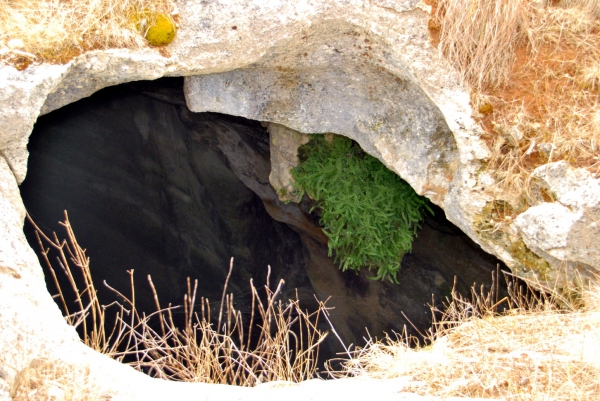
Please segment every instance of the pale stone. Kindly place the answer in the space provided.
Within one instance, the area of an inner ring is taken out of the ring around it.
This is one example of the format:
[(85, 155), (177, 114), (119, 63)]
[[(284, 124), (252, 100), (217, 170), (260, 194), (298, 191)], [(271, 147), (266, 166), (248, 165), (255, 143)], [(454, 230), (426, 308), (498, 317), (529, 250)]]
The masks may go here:
[(270, 148), (271, 170), (269, 176), (269, 180), (281, 201), (299, 201), (298, 197), (294, 196), (295, 188), (293, 184), (293, 179), (291, 175), (291, 169), (295, 167), (299, 164), (298, 155), (298, 148), (309, 141), (308, 136), (279, 124), (270, 123), (267, 127), (270, 138)]
[[(351, 61), (341, 57), (337, 66), (330, 60), (331, 66), (299, 66), (292, 71), (278, 71), (270, 67), (266, 68), (239, 69), (230, 72), (192, 77), (186, 80), (185, 88), (188, 105), (193, 112), (211, 111), (242, 116), (250, 119), (275, 122), (305, 133), (335, 133), (347, 136), (355, 140), (368, 152), (377, 157), (409, 182), (417, 192), (427, 196), (437, 203), (441, 202), (455, 173), (458, 162), (458, 151), (452, 134), (439, 110), (410, 77), (399, 77), (389, 74), (383, 74), (374, 68), (352, 66)], [(351, 43), (340, 43), (339, 48), (352, 47)]]
[(531, 176), (546, 184), (551, 196), (555, 198), (554, 203), (544, 203), (531, 207), (516, 218), (514, 223), (520, 232), (526, 245), (538, 255), (544, 257), (557, 272), (551, 277), (562, 279), (577, 274), (589, 278), (594, 274), (600, 274), (600, 257), (600, 181), (593, 178), (587, 170), (571, 168), (568, 162), (562, 161), (538, 167)]
[(7, 44), (8, 48), (13, 49), (21, 49), (24, 47), (24, 43), (22, 39), (16, 38), (8, 40)]

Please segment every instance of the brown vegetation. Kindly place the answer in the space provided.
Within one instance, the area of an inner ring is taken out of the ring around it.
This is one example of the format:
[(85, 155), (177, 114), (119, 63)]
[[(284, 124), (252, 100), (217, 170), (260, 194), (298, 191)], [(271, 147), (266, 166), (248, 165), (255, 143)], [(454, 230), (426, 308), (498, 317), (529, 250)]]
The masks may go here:
[[(426, 395), (498, 398), (513, 400), (586, 400), (600, 397), (600, 297), (600, 287), (574, 288), (571, 292), (548, 290), (541, 293), (509, 279), (509, 296), (499, 299), (496, 285), (488, 292), (473, 289), (471, 299), (466, 299), (455, 292), (442, 309), (433, 308), (434, 321), (431, 329), (424, 334), (425, 341), (404, 335), (383, 341), (371, 340), (367, 346), (350, 351), (342, 361), (344, 370), (328, 372), (334, 377), (367, 376), (379, 378), (408, 377), (410, 385), (403, 390)], [(296, 300), (284, 305), (274, 300), (280, 288), (273, 292), (266, 287), (266, 303), (261, 302), (256, 288), (252, 285), (253, 307), (261, 324), (253, 324), (254, 312), (249, 325), (244, 326), (241, 315), (233, 306), (233, 298), (224, 291), (217, 316), (211, 316), (208, 300), (200, 299), (200, 312), (195, 312), (197, 287), (189, 282), (183, 305), (185, 322), (181, 328), (174, 323), (173, 314), (175, 307), (162, 308), (155, 293), (157, 311), (149, 315), (141, 314), (135, 309), (135, 292), (132, 284), (130, 299), (119, 293), (121, 302), (101, 307), (89, 271), (89, 260), (77, 242), (65, 214), (68, 241), (51, 240), (37, 229), (44, 256), (59, 288), (60, 284), (48, 257), (49, 247), (58, 251), (57, 265), (67, 276), (71, 289), (61, 289), (55, 298), (67, 312), (64, 292), (76, 293), (78, 311), (65, 316), (69, 323), (83, 329), (83, 339), (86, 344), (119, 360), (132, 357), (131, 365), (154, 376), (171, 380), (196, 381), (252, 386), (262, 382), (281, 380), (300, 382), (314, 376), (319, 344), (325, 336), (316, 327), (319, 314), (328, 312), (324, 306), (312, 315), (302, 311)], [(26, 399), (25, 394), (72, 393), (89, 378), (85, 375), (74, 377), (75, 370), (61, 364), (42, 360), (35, 361), (14, 378), (11, 389), (17, 398)], [(106, 311), (111, 308), (117, 309), (117, 322), (109, 328), (106, 322)], [(79, 281), (84, 283), (83, 289), (76, 286)]]
[(90, 368), (83, 369), (79, 366), (74, 366), (54, 360), (42, 359), (33, 359), (28, 366), (18, 372), (11, 382), (9, 393), (12, 401), (44, 401), (53, 400), (76, 401), (103, 401), (111, 398), (90, 379)]
[[(269, 289), (268, 280), (262, 298), (251, 280), (252, 303), (251, 316), (243, 316), (234, 306), (233, 295), (225, 293), (233, 265), (232, 259), (218, 313), (211, 314), (211, 305), (207, 299), (197, 296), (197, 280), (193, 285), (189, 279), (183, 301), (184, 324), (175, 324), (174, 312), (181, 307), (162, 307), (149, 275), (148, 279), (154, 293), (157, 310), (149, 315), (137, 310), (135, 304), (135, 289), (133, 285), (133, 270), (128, 270), (131, 280), (131, 296), (126, 296), (111, 288), (120, 300), (104, 306), (100, 302), (89, 270), (89, 259), (77, 242), (65, 211), (65, 222), (61, 223), (67, 232), (67, 240), (60, 241), (55, 233), (50, 239), (33, 223), (44, 258), (58, 292), (55, 298), (64, 311), (67, 322), (80, 329), (83, 342), (94, 349), (156, 377), (173, 380), (253, 386), (263, 382), (280, 380), (297, 382), (314, 377), (317, 370), (318, 349), (326, 334), (317, 329), (318, 319), (327, 310), (322, 302), (317, 311), (311, 313), (301, 308), (297, 300), (281, 301), (276, 299), (283, 285), (282, 280), (274, 292)], [(54, 266), (66, 276), (70, 288), (62, 288)], [(108, 311), (114, 311), (116, 318), (114, 323), (108, 323)], [(59, 256), (53, 264), (48, 255), (51, 249)], [(76, 299), (74, 308), (66, 301), (67, 295)]]
[(26, 68), (31, 62), (65, 62), (86, 51), (96, 49), (121, 48), (139, 48), (147, 46), (144, 32), (140, 31), (138, 15), (172, 13), (172, 6), (168, 0), (0, 0), (0, 59), (14, 64), (19, 68)]
[(487, 132), (487, 140), (492, 152), (488, 168), (498, 180), (498, 196), (507, 201), (516, 209), (522, 210), (536, 202), (530, 195), (530, 174), (537, 166), (556, 161), (565, 160), (575, 167), (584, 167), (597, 177), (600, 172), (600, 115), (598, 111), (600, 96), (600, 0), (573, 0), (553, 2), (526, 0), (439, 0), (436, 4), (436, 19), (430, 25), (439, 30), (440, 50), (462, 74), (464, 81), (473, 88), (472, 103)]
[(367, 347), (358, 350), (346, 364), (345, 374), (356, 376), (365, 375), (378, 378), (410, 377), (412, 385), (405, 390), (427, 395), (492, 398), (510, 400), (590, 400), (600, 398), (600, 345), (597, 341), (600, 336), (600, 288), (596, 287), (583, 292), (584, 298), (568, 299), (552, 291), (541, 295), (512, 286), (509, 297), (497, 301), (493, 293), (473, 292), (471, 301), (455, 293), (443, 311), (433, 310), (441, 315), (428, 333), (426, 344), (411, 348), (412, 339), (402, 336), (398, 339), (383, 341), (371, 341)]

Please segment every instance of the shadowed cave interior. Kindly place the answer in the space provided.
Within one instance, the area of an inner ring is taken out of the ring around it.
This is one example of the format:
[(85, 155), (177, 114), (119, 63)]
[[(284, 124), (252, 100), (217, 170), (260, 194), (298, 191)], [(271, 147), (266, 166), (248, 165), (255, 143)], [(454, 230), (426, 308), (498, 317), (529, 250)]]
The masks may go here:
[[(47, 233), (54, 231), (61, 237), (64, 232), (58, 223), (66, 209), (78, 240), (90, 258), (92, 272), (102, 303), (109, 304), (116, 297), (101, 284), (104, 280), (117, 290), (129, 293), (128, 269), (135, 269), (137, 308), (148, 313), (156, 309), (147, 281), (151, 274), (162, 304), (181, 304), (187, 277), (199, 280), (199, 294), (218, 304), (232, 256), (235, 260), (233, 274), (227, 290), (234, 294), (237, 308), (244, 312), (250, 304), (249, 279), (259, 286), (264, 285), (267, 275), (267, 264), (271, 266), (271, 286), (284, 279), (285, 285), (281, 299), (293, 298), (297, 288), (301, 305), (309, 309), (316, 307), (315, 294), (321, 301), (328, 298), (332, 323), (345, 344), (363, 345), (367, 328), (371, 336), (382, 338), (385, 333), (401, 332), (404, 326), (414, 335), (430, 326), (431, 316), (428, 304), (441, 302), (450, 292), (456, 276), (457, 290), (467, 294), (472, 284), (491, 286), (491, 274), (501, 262), (485, 252), (445, 218), (442, 209), (432, 206), (436, 214), (425, 220), (413, 244), (413, 252), (404, 256), (397, 284), (369, 280), (365, 273), (341, 272), (327, 254), (327, 248), (307, 198), (299, 204), (280, 202), (269, 182), (269, 134), (260, 122), (214, 113), (192, 113), (185, 105), (182, 78), (167, 78), (149, 82), (136, 82), (112, 87), (39, 118), (30, 137), (28, 173), (21, 187), (23, 201), (33, 220)], [(321, 348), (321, 359), (328, 359), (344, 349), (338, 339), (331, 334)], [(25, 232), (33, 250), (40, 251), (31, 226), (26, 224)], [(47, 279), (50, 294), (56, 292), (51, 280)]]

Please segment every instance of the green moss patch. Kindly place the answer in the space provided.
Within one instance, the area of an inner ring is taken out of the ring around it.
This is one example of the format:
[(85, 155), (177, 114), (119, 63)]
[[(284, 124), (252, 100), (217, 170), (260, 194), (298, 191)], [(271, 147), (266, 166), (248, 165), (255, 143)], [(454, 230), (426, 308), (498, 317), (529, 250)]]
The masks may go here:
[(291, 171), (301, 195), (306, 194), (315, 201), (321, 215), (320, 222), (328, 239), (329, 255), (333, 255), (343, 271), (350, 269), (357, 272), (364, 267), (377, 272), (372, 278), (397, 282), (397, 277), (403, 255), (411, 250), (413, 240), (426, 212), (433, 213), (429, 207), (427, 199), (416, 194), (409, 184), (384, 166), (380, 161), (364, 152), (357, 143), (345, 137), (335, 136), (329, 142), (321, 135), (313, 135), (308, 143), (299, 148), (300, 165)]

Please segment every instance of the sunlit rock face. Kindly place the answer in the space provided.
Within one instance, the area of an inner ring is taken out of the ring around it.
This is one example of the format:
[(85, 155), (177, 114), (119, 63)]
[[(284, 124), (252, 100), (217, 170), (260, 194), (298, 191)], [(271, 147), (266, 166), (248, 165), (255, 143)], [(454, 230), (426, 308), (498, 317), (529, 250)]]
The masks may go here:
[[(281, 201), (269, 180), (271, 165), (269, 131), (258, 122), (220, 114), (191, 112), (184, 103), (182, 79), (171, 79), (154, 82), (143, 82), (106, 89), (86, 99), (39, 118), (29, 144), (30, 153), (28, 175), (21, 187), (24, 203), (36, 222), (46, 230), (62, 231), (57, 223), (66, 208), (80, 244), (87, 249), (93, 274), (106, 304), (117, 298), (101, 284), (105, 281), (122, 293), (129, 293), (129, 269), (134, 269), (138, 309), (148, 312), (155, 310), (155, 302), (147, 282), (147, 275), (152, 275), (162, 305), (181, 304), (188, 276), (199, 281), (199, 294), (218, 304), (231, 257), (236, 259), (228, 290), (236, 295), (236, 307), (243, 313), (250, 312), (249, 281), (262, 285), (266, 281), (267, 265), (271, 266), (271, 283), (286, 281), (280, 298), (285, 301), (298, 295), (304, 308), (314, 309), (318, 300), (329, 300), (331, 319), (344, 344), (361, 344), (367, 332), (378, 337), (407, 328), (413, 334), (426, 329), (432, 320), (428, 304), (442, 301), (449, 294), (456, 275), (458, 291), (466, 292), (473, 283), (488, 285), (497, 260), (485, 253), (456, 227), (446, 220), (441, 208), (424, 222), (411, 253), (405, 256), (398, 284), (369, 280), (369, 272), (341, 272), (328, 253), (327, 242), (308, 197), (297, 203)], [(344, 348), (332, 335), (323, 351), (327, 357)], [(36, 239), (30, 234), (30, 243), (37, 248)]]
[[(262, 121), (274, 121), (292, 129), (306, 133), (339, 133), (354, 139), (366, 150), (377, 157), (410, 182), (415, 190), (430, 197), (434, 202), (441, 204), (459, 164), (456, 142), (441, 113), (413, 79), (407, 76), (400, 76), (365, 66), (362, 62), (354, 65), (348, 55), (326, 58), (326, 65), (314, 64), (311, 58), (299, 60), (296, 68), (279, 70), (273, 67), (280, 64), (274, 59), (270, 65), (236, 70), (224, 73), (193, 77), (186, 80), (186, 100), (191, 110), (196, 112), (209, 111), (231, 114)], [(335, 49), (354, 49), (361, 40), (349, 34), (330, 44)], [(307, 50), (315, 47), (307, 44)]]

